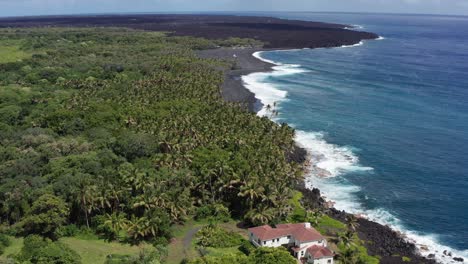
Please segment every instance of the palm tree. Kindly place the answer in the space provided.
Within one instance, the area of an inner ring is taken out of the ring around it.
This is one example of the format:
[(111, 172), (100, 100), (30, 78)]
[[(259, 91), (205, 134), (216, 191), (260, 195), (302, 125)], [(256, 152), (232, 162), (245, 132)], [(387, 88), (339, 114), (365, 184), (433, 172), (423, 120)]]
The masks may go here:
[(78, 184), (78, 191), (76, 195), (75, 199), (80, 209), (80, 211), (84, 213), (86, 225), (89, 229), (89, 214), (93, 211), (94, 207), (95, 197), (94, 197), (96, 193), (96, 186), (89, 185), (89, 183), (85, 180), (80, 180)]
[(313, 226), (317, 227), (319, 224), (321, 217), (322, 219), (323, 214), (320, 210), (316, 210), (310, 211), (312, 210), (307, 210), (306, 213), (306, 217), (307, 221), (311, 222)]
[(134, 216), (133, 216), (131, 220), (129, 220), (127, 227), (127, 231), (129, 235), (133, 240), (136, 243), (141, 239), (145, 238), (150, 232), (148, 225), (148, 219), (145, 217), (138, 218)]
[(116, 238), (119, 234), (121, 230), (127, 228), (128, 222), (128, 221), (123, 213), (114, 213), (110, 215), (108, 214), (105, 215), (106, 220), (104, 221), (103, 225), (110, 230), (112, 231), (111, 235), (109, 239), (112, 240)]
[(263, 196), (263, 187), (257, 185), (256, 181), (251, 180), (242, 186), (238, 195), (238, 196), (246, 198), (249, 205), (249, 208), (252, 209), (255, 201)]
[(357, 264), (359, 260), (356, 251), (352, 249), (346, 249), (346, 250), (337, 255), (336, 258), (341, 264)]
[(358, 227), (359, 227), (358, 219), (353, 215), (349, 215), (346, 219), (347, 221), (347, 225), (349, 229), (355, 232)]
[(256, 225), (262, 225), (267, 224), (274, 219), (275, 214), (274, 209), (269, 207), (264, 204), (260, 204), (256, 208), (249, 210), (245, 216), (245, 218), (248, 220), (253, 224)]
[(351, 231), (347, 231), (343, 233), (340, 233), (338, 236), (338, 243), (342, 243), (346, 248), (348, 248), (355, 244), (354, 241), (354, 235), (355, 233)]

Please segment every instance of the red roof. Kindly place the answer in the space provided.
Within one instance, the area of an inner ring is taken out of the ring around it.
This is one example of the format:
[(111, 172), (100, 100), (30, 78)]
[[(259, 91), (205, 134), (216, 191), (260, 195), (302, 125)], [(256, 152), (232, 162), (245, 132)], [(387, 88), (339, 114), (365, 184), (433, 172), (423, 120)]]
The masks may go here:
[(307, 223), (300, 223), (298, 224), (280, 224), (273, 228), (267, 225), (266, 225), (248, 229), (252, 233), (257, 237), (262, 240), (268, 240), (282, 237), (290, 235), (296, 240), (301, 242), (316, 241), (323, 239), (322, 235), (313, 228)]
[(334, 255), (334, 253), (329, 249), (325, 247), (315, 245), (310, 247), (307, 250), (308, 253), (313, 256), (314, 259), (318, 259), (326, 257), (333, 257)]

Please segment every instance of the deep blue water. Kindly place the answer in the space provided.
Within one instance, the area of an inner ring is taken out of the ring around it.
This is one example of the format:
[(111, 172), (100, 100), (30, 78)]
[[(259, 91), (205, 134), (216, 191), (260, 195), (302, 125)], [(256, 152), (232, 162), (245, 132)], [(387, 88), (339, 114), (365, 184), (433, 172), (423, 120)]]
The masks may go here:
[[(408, 233), (411, 238), (430, 246), (431, 250), (449, 249), (466, 258), (468, 246), (468, 17), (351, 14), (291, 13), (275, 13), (277, 17), (361, 25), (363, 29), (384, 36), (385, 40), (367, 41), (361, 46), (343, 48), (265, 52), (260, 54), (262, 58), (285, 64), (278, 67), (276, 74), (252, 76), (251, 87), (260, 83), (267, 86), (252, 90), (269, 89), (278, 96), (270, 98), (263, 96), (264, 101), (275, 101), (279, 103), (279, 120), (292, 124), (298, 131), (298, 141), (318, 155), (319, 168), (329, 171), (327, 179), (316, 178), (317, 172), (309, 178), (310, 184), (320, 187), (328, 198), (335, 201), (338, 208), (358, 213), (365, 213), (372, 219), (389, 224)], [(282, 94), (277, 91), (287, 91), (286, 97)]]

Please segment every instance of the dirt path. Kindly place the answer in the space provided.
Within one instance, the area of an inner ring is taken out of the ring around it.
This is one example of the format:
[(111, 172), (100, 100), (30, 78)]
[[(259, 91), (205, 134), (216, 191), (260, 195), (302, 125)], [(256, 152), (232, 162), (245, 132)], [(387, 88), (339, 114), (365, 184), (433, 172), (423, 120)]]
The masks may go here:
[(183, 239), (183, 243), (184, 253), (187, 257), (188, 254), (187, 254), (191, 247), (192, 243), (192, 241), (195, 235), (202, 227), (200, 226), (192, 228), (188, 231)]

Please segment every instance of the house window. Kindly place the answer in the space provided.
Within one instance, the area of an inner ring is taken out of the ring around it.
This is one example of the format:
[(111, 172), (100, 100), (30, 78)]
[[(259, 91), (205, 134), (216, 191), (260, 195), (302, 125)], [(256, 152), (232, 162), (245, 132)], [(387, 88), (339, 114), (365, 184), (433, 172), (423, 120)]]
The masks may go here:
[(304, 254), (304, 251), (301, 251), (301, 256), (305, 255)]
[(291, 239), (291, 235), (288, 235), (287, 238), (290, 239)]
[(331, 264), (332, 260), (330, 259), (326, 262), (330, 264)]
[(258, 244), (261, 244), (261, 240), (259, 238), (258, 240)]
[(266, 241), (263, 241), (263, 244), (266, 245)]
[(280, 239), (279, 238), (275, 241), (279, 242)]

